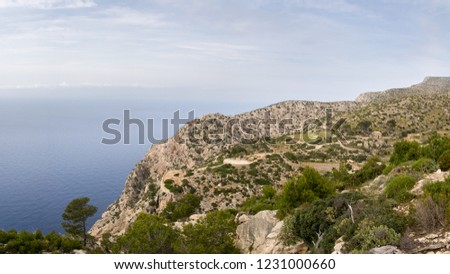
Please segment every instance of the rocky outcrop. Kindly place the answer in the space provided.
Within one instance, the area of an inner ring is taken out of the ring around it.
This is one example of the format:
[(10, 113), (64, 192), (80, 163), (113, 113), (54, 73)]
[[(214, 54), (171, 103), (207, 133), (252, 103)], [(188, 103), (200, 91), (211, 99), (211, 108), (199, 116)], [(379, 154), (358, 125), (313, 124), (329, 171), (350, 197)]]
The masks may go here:
[(190, 224), (194, 225), (198, 223), (205, 218), (206, 214), (194, 214), (190, 216), (189, 217), (186, 221), (178, 221), (174, 223), (174, 227), (180, 230), (182, 230), (184, 226)]
[(385, 188), (386, 184), (387, 180), (388, 182), (388, 177), (385, 175), (381, 175), (377, 177), (372, 181), (367, 184), (360, 189), (363, 191), (369, 193), (375, 193), (379, 194), (383, 192)]
[(401, 254), (402, 252), (396, 246), (392, 246), (388, 245), (389, 246), (384, 246), (371, 249), (368, 253), (371, 254)]
[(424, 253), (429, 254), (433, 253), (434, 254), (438, 252), (441, 253), (445, 253), (450, 251), (450, 232), (441, 231), (439, 232), (426, 234), (419, 237), (415, 235), (410, 235), (414, 240), (415, 248), (409, 252), (412, 253)]
[(416, 183), (411, 192), (412, 193), (416, 195), (420, 195), (424, 192), (423, 191), (424, 186), (430, 183), (435, 182), (445, 181), (445, 179), (449, 176), (449, 172), (442, 172), (439, 168), (436, 172), (429, 174), (424, 178)]
[(341, 237), (337, 240), (336, 239), (335, 245), (333, 249), (332, 255), (333, 254), (344, 254), (344, 251), (343, 251), (345, 243), (344, 239), (343, 239), (344, 237), (343, 236)]
[(283, 225), (283, 221), (279, 221), (276, 217), (276, 211), (262, 211), (253, 216), (249, 216), (245, 215), (238, 218), (243, 222), (237, 227), (237, 239), (236, 244), (242, 253), (261, 254), (304, 254), (308, 249), (307, 245), (302, 241), (299, 242), (291, 246), (284, 245), (279, 238)]

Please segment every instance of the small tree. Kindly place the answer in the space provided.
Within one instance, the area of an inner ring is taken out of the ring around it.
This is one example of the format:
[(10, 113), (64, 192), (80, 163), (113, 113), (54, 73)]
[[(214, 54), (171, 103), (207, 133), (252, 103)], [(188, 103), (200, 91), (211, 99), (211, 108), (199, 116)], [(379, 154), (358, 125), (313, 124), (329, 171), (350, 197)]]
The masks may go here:
[(410, 201), (414, 196), (410, 191), (414, 186), (416, 182), (415, 178), (409, 175), (400, 175), (389, 180), (386, 185), (385, 194), (387, 198), (391, 198), (401, 203), (404, 202)]
[(179, 233), (160, 216), (141, 213), (133, 224), (126, 232), (126, 233), (118, 237), (116, 244), (110, 248), (112, 248), (113, 253), (140, 254), (171, 254), (175, 252), (175, 247), (179, 239)]
[(81, 237), (83, 240), (83, 246), (86, 246), (87, 235), (86, 228), (87, 230), (86, 223), (87, 219), (92, 216), (97, 212), (97, 207), (88, 204), (90, 200), (88, 197), (81, 197), (73, 200), (68, 204), (62, 216), (63, 220), (62, 225), (66, 232), (71, 235), (77, 237)]
[(184, 226), (183, 231), (184, 238), (183, 243), (179, 248), (179, 253), (196, 254), (235, 254), (240, 252), (234, 245), (234, 241), (233, 239), (236, 233), (237, 225), (234, 220), (235, 216), (228, 211), (221, 210), (219, 211), (213, 211), (208, 213), (205, 218), (196, 224), (195, 225), (191, 224)]
[(439, 166), (442, 171), (448, 171), (450, 168), (450, 150), (447, 150), (440, 156), (438, 160)]
[(200, 208), (200, 204), (202, 199), (202, 197), (189, 193), (185, 195), (177, 201), (173, 201), (168, 203), (166, 207), (161, 214), (165, 218), (170, 221), (176, 221), (180, 219), (188, 217), (192, 214), (198, 209)]
[(410, 142), (403, 140), (399, 141), (394, 144), (394, 150), (391, 156), (390, 161), (392, 163), (397, 165), (401, 163), (413, 160), (418, 160), (421, 156), (421, 151), (420, 144), (416, 142)]

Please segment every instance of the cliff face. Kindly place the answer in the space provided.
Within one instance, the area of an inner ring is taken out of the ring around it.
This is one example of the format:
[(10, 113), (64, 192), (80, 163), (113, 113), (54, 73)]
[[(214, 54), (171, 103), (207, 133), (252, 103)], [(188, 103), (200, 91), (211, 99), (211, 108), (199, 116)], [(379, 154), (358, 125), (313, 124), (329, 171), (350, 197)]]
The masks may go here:
[[(369, 154), (371, 150), (388, 144), (388, 140), (366, 136), (361, 147), (357, 144), (348, 148), (340, 141), (332, 139), (333, 143), (326, 146), (319, 144), (310, 145), (301, 142), (289, 147), (284, 146), (303, 133), (306, 124), (315, 124), (317, 136), (328, 138), (322, 134), (323, 128), (329, 124), (334, 125), (342, 118), (351, 119), (357, 126), (359, 119), (371, 118), (364, 115), (360, 117), (353, 117), (355, 112), (367, 111), (367, 105), (374, 105), (391, 100), (391, 106), (408, 105), (394, 101), (418, 93), (434, 101), (434, 94), (440, 94), (441, 98), (436, 99), (440, 104), (430, 104), (435, 108), (445, 109), (448, 105), (445, 99), (450, 89), (450, 78), (428, 78), (420, 84), (404, 89), (394, 89), (376, 93), (369, 93), (359, 96), (355, 102), (336, 102), (330, 103), (299, 101), (288, 101), (234, 116), (226, 116), (218, 114), (206, 115), (187, 124), (173, 137), (163, 143), (153, 145), (142, 160), (137, 164), (126, 181), (124, 190), (118, 200), (111, 204), (91, 229), (90, 234), (98, 238), (103, 234), (108, 232), (114, 235), (122, 234), (140, 212), (153, 213), (160, 213), (168, 202), (189, 191), (195, 192), (203, 197), (201, 211), (205, 212), (215, 208), (235, 208), (247, 198), (260, 193), (263, 184), (281, 185), (301, 167), (314, 160), (334, 162), (356, 158)], [(327, 171), (336, 166), (335, 162), (313, 167)], [(326, 121), (327, 109), (333, 109), (332, 120)], [(392, 130), (379, 133), (383, 135), (392, 134)], [(178, 191), (172, 190), (171, 185), (178, 186)], [(275, 143), (281, 139), (283, 143)], [(403, 113), (398, 119), (403, 119)]]
[[(165, 143), (152, 145), (142, 161), (136, 165), (126, 181), (124, 189), (119, 199), (109, 206), (100, 219), (95, 223), (90, 232), (94, 237), (99, 237), (103, 234), (108, 232), (114, 235), (123, 233), (140, 212), (157, 213), (164, 209), (167, 202), (174, 199), (176, 195), (166, 188), (164, 182), (168, 179), (178, 179), (176, 174), (183, 173), (190, 169), (201, 169), (206, 162), (214, 160), (218, 154), (228, 147), (239, 144), (245, 140), (252, 143), (254, 138), (273, 137), (280, 136), (290, 130), (301, 128), (305, 120), (325, 117), (326, 109), (332, 108), (336, 113), (347, 112), (358, 106), (353, 102), (345, 102), (329, 103), (298, 101), (287, 101), (249, 112), (234, 116), (226, 116), (218, 114), (207, 115), (189, 123), (181, 129), (177, 135), (169, 139)], [(202, 208), (206, 210), (211, 209), (211, 203), (218, 202), (219, 198), (203, 199)], [(244, 198), (239, 193), (235, 193), (238, 199), (233, 203), (234, 207)]]

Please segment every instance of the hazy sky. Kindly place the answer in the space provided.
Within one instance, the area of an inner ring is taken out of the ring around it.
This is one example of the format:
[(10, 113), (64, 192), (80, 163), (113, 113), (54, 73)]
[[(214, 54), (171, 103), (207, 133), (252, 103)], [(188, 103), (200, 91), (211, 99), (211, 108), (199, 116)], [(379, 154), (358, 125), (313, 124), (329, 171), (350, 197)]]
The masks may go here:
[(171, 88), (181, 98), (188, 96), (198, 100), (235, 98), (274, 101), (289, 99), (306, 99), (325, 100), (352, 99), (360, 92), (408, 85), (419, 82), (427, 75), (450, 75), (450, 0), (378, 0), (374, 1), (328, 0), (191, 0), (106, 1), (102, 0), (0, 0), (0, 93), (18, 87), (44, 87), (103, 86), (124, 87), (129, 86), (148, 87), (150, 93), (161, 88)]

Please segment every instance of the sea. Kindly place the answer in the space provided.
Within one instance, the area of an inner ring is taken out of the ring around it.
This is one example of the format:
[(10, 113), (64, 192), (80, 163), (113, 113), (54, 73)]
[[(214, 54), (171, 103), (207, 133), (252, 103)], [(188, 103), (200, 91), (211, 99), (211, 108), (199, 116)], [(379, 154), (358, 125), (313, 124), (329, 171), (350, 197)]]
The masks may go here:
[[(156, 98), (135, 94), (129, 97), (126, 92), (115, 91), (114, 96), (108, 96), (108, 90), (99, 92), (100, 96), (91, 96), (96, 93), (95, 89), (87, 92), (72, 91), (61, 94), (56, 92), (32, 91), (17, 95), (10, 91), (6, 97), (0, 90), (0, 229), (7, 230), (12, 229), (34, 231), (38, 228), (45, 233), (52, 231), (63, 232), (61, 215), (67, 205), (72, 199), (85, 196), (90, 198), (90, 203), (98, 207), (97, 214), (88, 220), (90, 227), (99, 218), (104, 210), (119, 197), (127, 177), (135, 165), (145, 154), (152, 144), (147, 140), (143, 145), (139, 143), (138, 126), (131, 125), (130, 144), (124, 144), (123, 139), (117, 144), (107, 145), (102, 143), (102, 139), (110, 139), (114, 137), (103, 130), (103, 123), (110, 118), (124, 121), (124, 110), (129, 110), (130, 117), (140, 119), (147, 125), (150, 118), (154, 120), (154, 137), (162, 137), (161, 123), (162, 119), (172, 119), (175, 111), (179, 111), (182, 118), (188, 117), (188, 112), (194, 110), (195, 117), (210, 113), (237, 114), (263, 105), (257, 103), (212, 101), (207, 102), (203, 99), (180, 99), (184, 96), (169, 96), (170, 98)], [(122, 123), (114, 128), (123, 133)]]

